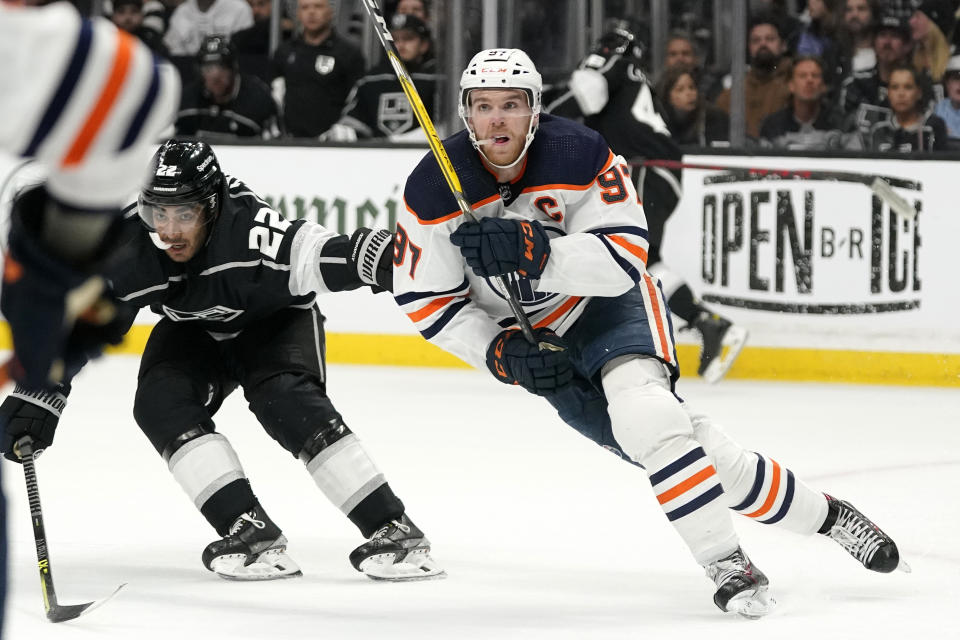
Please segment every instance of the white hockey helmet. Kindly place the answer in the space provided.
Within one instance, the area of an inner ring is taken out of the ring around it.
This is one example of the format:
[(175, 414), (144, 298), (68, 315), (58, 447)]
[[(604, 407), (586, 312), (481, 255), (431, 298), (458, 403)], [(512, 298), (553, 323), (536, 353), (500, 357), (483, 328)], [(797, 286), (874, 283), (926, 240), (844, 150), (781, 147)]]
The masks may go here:
[(490, 162), (500, 168), (510, 168), (522, 159), (533, 139), (538, 123), (538, 116), (541, 111), (542, 78), (531, 59), (522, 49), (487, 49), (476, 54), (462, 74), (460, 84), (459, 114), (468, 130), (471, 142), (486, 158), (468, 121), (469, 101), (469, 93), (475, 89), (520, 89), (526, 93), (531, 111), (531, 117), (524, 147), (517, 159), (509, 165), (503, 166)]

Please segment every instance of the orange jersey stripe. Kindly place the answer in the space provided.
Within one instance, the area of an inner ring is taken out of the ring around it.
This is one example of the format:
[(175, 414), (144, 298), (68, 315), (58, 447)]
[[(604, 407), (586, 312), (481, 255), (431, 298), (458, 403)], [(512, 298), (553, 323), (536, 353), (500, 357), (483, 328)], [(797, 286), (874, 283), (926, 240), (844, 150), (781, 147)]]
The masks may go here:
[(94, 107), (62, 162), (62, 166), (67, 167), (80, 164), (108, 115), (111, 108), (120, 92), (126, 78), (133, 54), (134, 38), (126, 32), (117, 30), (117, 47), (112, 66), (106, 83)]
[(614, 235), (606, 235), (607, 238), (619, 245), (643, 261), (645, 266), (646, 264), (648, 256), (646, 251), (641, 247), (637, 246), (618, 236)]
[(712, 465), (703, 469), (686, 480), (680, 483), (657, 496), (657, 500), (661, 505), (675, 498), (701, 483), (710, 477), (716, 475), (716, 469)]
[[(462, 211), (458, 210), (436, 219), (430, 220), (426, 220), (420, 217), (404, 200), (405, 207), (417, 220), (420, 224), (427, 225), (439, 224), (455, 218), (462, 215)], [(500, 195), (494, 195), (472, 204), (471, 207), (474, 209), (484, 206), (500, 198)]]
[(582, 299), (582, 297), (571, 297), (553, 312), (546, 317), (535, 324), (533, 328), (539, 328), (546, 327), (556, 319), (564, 314)]
[(780, 481), (781, 471), (779, 464), (775, 461), (771, 459), (771, 463), (773, 467), (772, 479), (769, 493), (763, 505), (757, 510), (746, 515), (746, 517), (756, 518), (765, 515), (773, 506), (776, 500), (778, 493)]
[(660, 306), (658, 300), (657, 289), (648, 273), (644, 273), (644, 278), (651, 302), (653, 313), (656, 319), (656, 326), (661, 349), (664, 359), (667, 363), (671, 363), (671, 354), (668, 348), (666, 336), (661, 315)]
[(416, 311), (407, 314), (412, 321), (417, 322), (429, 316), (438, 309), (444, 306), (454, 299), (454, 296), (447, 296), (449, 297), (440, 298), (433, 301)]

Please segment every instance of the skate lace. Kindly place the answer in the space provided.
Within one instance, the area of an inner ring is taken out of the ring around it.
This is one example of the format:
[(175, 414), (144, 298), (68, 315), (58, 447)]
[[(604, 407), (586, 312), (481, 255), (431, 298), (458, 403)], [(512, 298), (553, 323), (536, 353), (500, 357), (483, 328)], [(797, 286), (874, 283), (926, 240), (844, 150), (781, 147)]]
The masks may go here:
[(740, 575), (752, 576), (753, 573), (751, 565), (744, 555), (738, 551), (728, 557), (712, 563), (706, 567), (706, 573), (715, 583), (718, 587), (723, 584), (733, 577)]
[(868, 563), (884, 541), (873, 525), (852, 511), (844, 510), (837, 522), (830, 530), (829, 535), (862, 563)]
[(255, 512), (249, 513), (242, 513), (234, 523), (228, 533), (228, 535), (236, 535), (243, 528), (244, 522), (250, 522), (256, 529), (264, 529), (266, 526), (265, 522), (254, 518), (251, 514)]

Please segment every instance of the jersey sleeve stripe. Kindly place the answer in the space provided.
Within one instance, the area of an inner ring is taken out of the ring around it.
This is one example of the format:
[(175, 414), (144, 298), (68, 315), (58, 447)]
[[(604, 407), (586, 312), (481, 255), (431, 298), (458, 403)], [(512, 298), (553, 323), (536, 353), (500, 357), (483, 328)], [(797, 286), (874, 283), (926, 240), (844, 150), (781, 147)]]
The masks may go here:
[(641, 275), (641, 271), (633, 264), (623, 256), (619, 252), (611, 243), (611, 237), (601, 234), (597, 235), (617, 263), (631, 278), (635, 282), (639, 282)]
[(156, 97), (159, 91), (160, 80), (157, 65), (159, 60), (154, 56), (153, 60), (151, 81), (148, 90), (139, 106), (121, 143), (120, 150), (124, 150), (130, 147), (139, 136), (145, 122)]
[(639, 226), (614, 226), (610, 227), (601, 227), (590, 229), (591, 233), (608, 235), (613, 234), (627, 234), (636, 235), (648, 240), (648, 236), (647, 230)]
[[(422, 217), (408, 205), (405, 199), (404, 201), (405, 207), (417, 220), (420, 224), (427, 225), (439, 224), (454, 219), (463, 214), (460, 209), (437, 218), (431, 219), (426, 219)], [(479, 208), (497, 200), (501, 197), (497, 194), (476, 202), (470, 206), (474, 209)]]
[(82, 20), (79, 35), (70, 60), (58, 87), (49, 103), (39, 124), (30, 142), (23, 152), (23, 156), (31, 157), (36, 155), (38, 149), (51, 131), (64, 110), (79, 80), (90, 52), (93, 35), (92, 26), (90, 20)]
[(539, 321), (534, 326), (534, 328), (542, 328), (547, 326), (566, 313), (582, 300), (582, 297), (576, 296), (572, 296), (551, 313)]
[(615, 235), (608, 235), (607, 238), (622, 247), (642, 261), (645, 265), (648, 258), (647, 251), (640, 247), (631, 243), (619, 236)]
[(116, 51), (111, 69), (106, 83), (97, 101), (80, 131), (62, 162), (64, 168), (81, 163), (83, 159), (104, 122), (118, 95), (126, 78), (133, 54), (134, 40), (132, 36), (121, 30), (116, 30), (117, 40)]
[(395, 302), (399, 305), (403, 306), (415, 301), (434, 297), (451, 295), (456, 296), (461, 295), (465, 295), (469, 288), (468, 282), (465, 277), (462, 282), (456, 288), (441, 292), (410, 292), (395, 296)]
[(446, 326), (461, 309), (471, 302), (469, 298), (463, 298), (461, 301), (450, 306), (436, 322), (425, 330), (421, 330), (421, 334), (425, 339), (430, 340)]
[(439, 298), (434, 300), (423, 307), (413, 312), (407, 313), (407, 316), (414, 322), (418, 322), (431, 315), (444, 306), (456, 298), (453, 296), (449, 296), (447, 297)]

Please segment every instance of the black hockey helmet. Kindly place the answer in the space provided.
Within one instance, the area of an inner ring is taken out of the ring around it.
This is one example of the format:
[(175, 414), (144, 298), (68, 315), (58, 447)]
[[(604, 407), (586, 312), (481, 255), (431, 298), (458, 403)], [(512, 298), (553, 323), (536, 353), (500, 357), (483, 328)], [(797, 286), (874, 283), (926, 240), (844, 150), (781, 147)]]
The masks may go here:
[(200, 66), (216, 64), (237, 71), (239, 67), (239, 62), (235, 49), (226, 36), (220, 35), (211, 35), (204, 38), (199, 49), (197, 59)]
[(638, 62), (642, 59), (645, 49), (640, 37), (641, 27), (640, 23), (631, 19), (615, 19), (608, 24), (606, 30), (594, 46), (591, 52), (607, 57), (614, 55), (619, 55), (626, 59), (632, 59)]
[(171, 139), (164, 143), (154, 155), (149, 166), (150, 176), (149, 182), (140, 193), (138, 210), (142, 221), (151, 232), (155, 232), (154, 214), (156, 207), (197, 204), (202, 207), (204, 225), (213, 222), (219, 214), (222, 187), (224, 178), (217, 159), (211, 147), (203, 141)]

